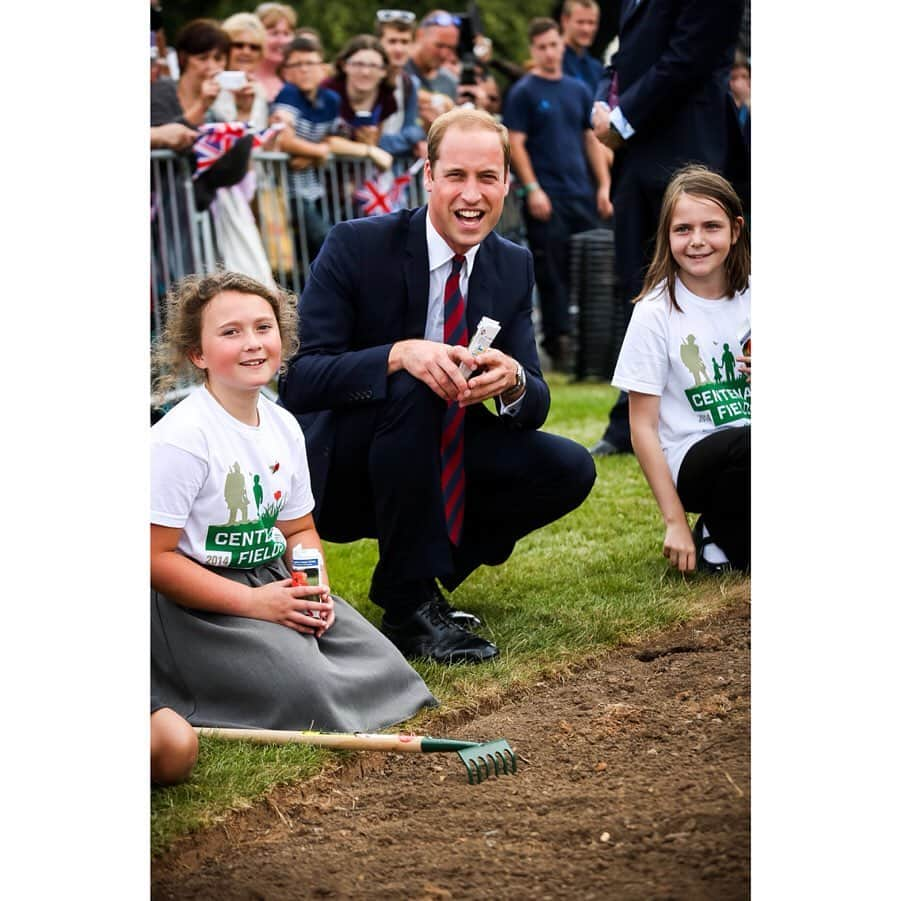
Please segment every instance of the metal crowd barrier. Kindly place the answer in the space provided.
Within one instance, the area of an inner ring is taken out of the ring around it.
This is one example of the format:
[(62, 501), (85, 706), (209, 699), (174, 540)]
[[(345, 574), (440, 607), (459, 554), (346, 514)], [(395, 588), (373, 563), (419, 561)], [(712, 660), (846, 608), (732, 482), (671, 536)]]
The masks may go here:
[(194, 198), (193, 183), (187, 161), (170, 150), (152, 150), (151, 155), (151, 303), (153, 333), (158, 333), (162, 325), (161, 299), (172, 283), (191, 273), (212, 271), (215, 266), (215, 256), (209, 212), (197, 212)]
[[(161, 299), (172, 284), (186, 275), (214, 271), (221, 260), (217, 247), (214, 221), (208, 211), (197, 211), (191, 174), (186, 158), (168, 150), (153, 150), (151, 154), (151, 281), (152, 331), (158, 333), (162, 325)], [(252, 156), (257, 179), (257, 188), (253, 206), (274, 278), (278, 284), (299, 294), (309, 276), (311, 253), (300, 203), (293, 199), (290, 184), (289, 156), (283, 153), (255, 151)], [(377, 180), (380, 173), (371, 161), (335, 156), (317, 170), (325, 192), (314, 204), (326, 227), (358, 216), (354, 195), (367, 179)], [(404, 206), (415, 207), (425, 203), (421, 169), (407, 186)], [(414, 160), (396, 158), (392, 172), (398, 176), (408, 169)]]
[[(208, 210), (197, 211), (191, 171), (185, 156), (165, 149), (151, 151), (151, 333), (158, 334), (162, 328), (164, 313), (160, 302), (171, 285), (188, 274), (213, 272), (222, 262), (216, 239), (215, 220)], [(310, 274), (311, 248), (300, 199), (292, 196), (288, 154), (256, 151), (251, 155), (258, 184), (252, 206), (274, 280), (299, 296)], [(324, 194), (313, 203), (326, 228), (362, 214), (354, 196), (367, 180), (378, 182), (381, 172), (369, 161), (335, 155), (317, 170)], [(518, 190), (511, 186), (497, 231), (518, 243), (525, 243)], [(414, 208), (427, 203), (421, 167), (405, 187), (401, 205)], [(406, 173), (415, 161), (411, 158), (395, 158), (392, 173), (395, 177)]]

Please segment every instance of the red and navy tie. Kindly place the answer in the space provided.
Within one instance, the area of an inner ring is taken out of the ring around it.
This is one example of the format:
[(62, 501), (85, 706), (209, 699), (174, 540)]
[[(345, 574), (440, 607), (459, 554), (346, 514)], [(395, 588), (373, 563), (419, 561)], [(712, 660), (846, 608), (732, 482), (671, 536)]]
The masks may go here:
[[(441, 440), (441, 481), (446, 523), (450, 540), (455, 545), (459, 544), (463, 524), (465, 491), (465, 476), (463, 462), (463, 432), (465, 413), (456, 402), (449, 402), (444, 418)], [(460, 288), (460, 273), (464, 257), (456, 254), (452, 261), (452, 269), (445, 286), (444, 299), (444, 342), (452, 346), (468, 344), (468, 332), (465, 313), (465, 304)]]

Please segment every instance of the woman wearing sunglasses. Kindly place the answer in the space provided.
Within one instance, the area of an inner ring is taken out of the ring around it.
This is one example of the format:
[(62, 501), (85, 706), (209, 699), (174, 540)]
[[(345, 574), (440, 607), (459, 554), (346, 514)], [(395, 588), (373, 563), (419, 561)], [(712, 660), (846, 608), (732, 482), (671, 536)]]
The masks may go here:
[(222, 23), (222, 29), (229, 35), (230, 41), (227, 65), (227, 70), (244, 72), (247, 80), (244, 86), (235, 90), (225, 89), (220, 92), (211, 108), (212, 115), (219, 121), (228, 122), (235, 120), (249, 122), (254, 128), (263, 129), (268, 123), (268, 104), (265, 90), (256, 77), (255, 72), (261, 62), (266, 34), (264, 26), (258, 17), (251, 13), (242, 12), (232, 15)]

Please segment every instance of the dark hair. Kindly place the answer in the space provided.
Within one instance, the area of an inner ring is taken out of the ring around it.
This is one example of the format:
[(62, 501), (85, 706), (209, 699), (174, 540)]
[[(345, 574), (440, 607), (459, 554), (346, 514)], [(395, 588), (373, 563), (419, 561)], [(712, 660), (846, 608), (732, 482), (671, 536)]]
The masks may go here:
[(540, 35), (552, 30), (560, 34), (560, 25), (554, 20), (547, 17), (538, 17), (532, 19), (529, 23), (527, 34), (530, 42)]
[(386, 70), (382, 82), (393, 90), (395, 86), (394, 80), (390, 75), (390, 59), (387, 52), (377, 37), (369, 34), (358, 34), (347, 41), (334, 59), (337, 78), (346, 79), (346, 69), (345, 64), (348, 59), (361, 50), (372, 50), (377, 52), (382, 58)]
[(738, 235), (724, 262), (727, 296), (731, 297), (741, 293), (748, 288), (750, 269), (750, 243), (747, 229), (744, 224), (741, 200), (732, 186), (725, 178), (702, 165), (690, 164), (675, 172), (666, 189), (662, 202), (653, 257), (640, 292), (634, 302), (651, 293), (660, 283), (664, 283), (673, 306), (681, 312), (675, 296), (675, 284), (678, 268), (672, 255), (669, 234), (676, 202), (684, 194), (713, 201), (724, 211), (733, 230), (737, 229)]
[(175, 38), (173, 45), (177, 51), (179, 67), (182, 73), (186, 67), (186, 57), (203, 54), (215, 50), (219, 50), (227, 57), (230, 45), (230, 36), (214, 19), (202, 18), (190, 21), (180, 29)]
[(279, 73), (284, 63), (292, 52), (317, 53), (322, 57), (322, 46), (318, 39), (310, 35), (305, 35), (293, 39), (289, 44), (284, 47), (282, 61), (278, 67)]

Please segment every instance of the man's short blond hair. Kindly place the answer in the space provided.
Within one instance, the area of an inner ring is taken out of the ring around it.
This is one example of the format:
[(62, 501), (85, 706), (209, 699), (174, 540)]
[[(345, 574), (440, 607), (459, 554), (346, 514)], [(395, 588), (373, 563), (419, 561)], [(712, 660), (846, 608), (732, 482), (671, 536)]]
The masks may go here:
[(505, 177), (509, 171), (511, 159), (508, 129), (496, 120), (493, 116), (485, 111), (462, 107), (456, 107), (434, 119), (428, 133), (428, 161), (433, 171), (439, 159), (440, 146), (448, 129), (454, 127), (464, 130), (482, 129), (493, 132), (498, 135), (503, 152)]

